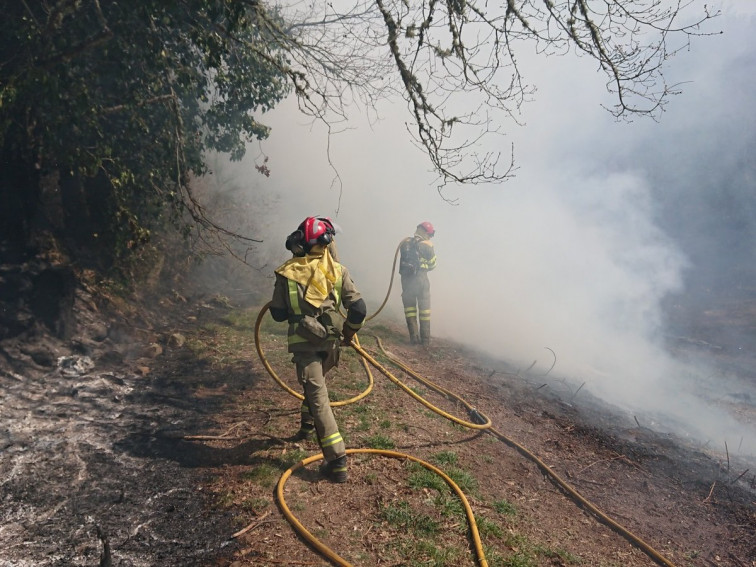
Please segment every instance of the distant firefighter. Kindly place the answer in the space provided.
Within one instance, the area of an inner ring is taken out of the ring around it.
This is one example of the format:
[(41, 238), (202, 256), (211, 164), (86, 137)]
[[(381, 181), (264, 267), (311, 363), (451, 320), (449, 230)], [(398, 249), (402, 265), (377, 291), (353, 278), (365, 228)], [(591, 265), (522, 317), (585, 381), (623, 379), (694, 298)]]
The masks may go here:
[(436, 257), (433, 245), (430, 239), (435, 235), (435, 230), (432, 224), (426, 221), (419, 224), (413, 236), (405, 238), (400, 245), (400, 259), (399, 272), (401, 276), (403, 306), (411, 343), (428, 346), (430, 342), (431, 300), (428, 273), (436, 267)]

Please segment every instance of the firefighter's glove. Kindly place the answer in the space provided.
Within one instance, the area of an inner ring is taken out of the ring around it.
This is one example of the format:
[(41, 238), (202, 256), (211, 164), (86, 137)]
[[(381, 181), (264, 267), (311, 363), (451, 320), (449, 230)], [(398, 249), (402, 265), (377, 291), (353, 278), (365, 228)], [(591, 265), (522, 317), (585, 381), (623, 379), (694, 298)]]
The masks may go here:
[(357, 334), (357, 329), (352, 328), (345, 324), (342, 331), (343, 335), (341, 344), (344, 346), (350, 346), (352, 342), (353, 338)]

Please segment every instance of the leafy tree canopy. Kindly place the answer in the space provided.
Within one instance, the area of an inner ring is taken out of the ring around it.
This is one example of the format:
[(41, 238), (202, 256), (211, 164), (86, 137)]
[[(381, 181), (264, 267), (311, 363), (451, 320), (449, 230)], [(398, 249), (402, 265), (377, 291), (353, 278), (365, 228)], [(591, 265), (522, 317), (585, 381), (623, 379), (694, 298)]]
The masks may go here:
[[(192, 0), (75, 1), (37, 2), (29, 1), (6, 4), (0, 44), (0, 141), (4, 170), (0, 206), (8, 215), (9, 226), (23, 233), (39, 202), (39, 178), (52, 173), (75, 180), (77, 193), (108, 192), (108, 198), (78, 198), (78, 205), (99, 203), (99, 210), (88, 213), (109, 218), (114, 234), (124, 227), (139, 228), (166, 203), (186, 204), (199, 222), (206, 220), (187, 191), (187, 175), (204, 173), (203, 154), (208, 150), (230, 153), (234, 159), (243, 156), (246, 142), (267, 137), (268, 129), (257, 117), (288, 94), (290, 86), (280, 69), (286, 61), (258, 24), (254, 4), (234, 1)], [(114, 245), (134, 245), (134, 230), (126, 231)], [(267, 21), (276, 21), (275, 13), (266, 13)]]

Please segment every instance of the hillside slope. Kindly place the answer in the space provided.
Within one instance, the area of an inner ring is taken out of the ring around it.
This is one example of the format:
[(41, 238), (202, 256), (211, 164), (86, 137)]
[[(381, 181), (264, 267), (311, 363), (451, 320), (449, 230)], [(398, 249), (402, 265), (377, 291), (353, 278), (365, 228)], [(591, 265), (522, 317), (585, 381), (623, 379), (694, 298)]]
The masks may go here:
[[(253, 325), (259, 308), (237, 309), (221, 298), (164, 298), (160, 307), (105, 312), (96, 308), (98, 302), (80, 290), (75, 301), (79, 332), (65, 341), (39, 333), (2, 341), (0, 358), (2, 511), (0, 515), (0, 566), (115, 565), (150, 566), (326, 565), (330, 564), (292, 529), (275, 497), (275, 486), (284, 470), (317, 451), (316, 444), (291, 440), (298, 425), (299, 402), (268, 376), (254, 350)], [(491, 420), (495, 429), (528, 450), (598, 508), (676, 566), (756, 566), (754, 468), (691, 448), (670, 437), (657, 434), (591, 400), (587, 394), (564, 395), (559, 380), (525, 373), (440, 340), (427, 350), (409, 346), (393, 324), (369, 324), (361, 334), (362, 344), (384, 364), (373, 335), (417, 372), (468, 401)], [(462, 427), (429, 410), (374, 369), (374, 388), (362, 401), (335, 410), (349, 448), (383, 448), (421, 458), (447, 472), (465, 492), (475, 513), (488, 564), (514, 567), (558, 565), (641, 566), (658, 564), (649, 555), (575, 503), (523, 452), (491, 434)], [(295, 472), (284, 486), (285, 505), (312, 534), (353, 565), (476, 565), (462, 508), (438, 477), (402, 459), (360, 454), (351, 456), (349, 483), (336, 486), (318, 478), (316, 462)], [(330, 380), (332, 395), (340, 400), (360, 393), (368, 382), (356, 354), (348, 351)], [(261, 337), (268, 359), (287, 384), (296, 389), (280, 328), (266, 321)], [(440, 410), (468, 419), (462, 407), (397, 371), (396, 375)]]

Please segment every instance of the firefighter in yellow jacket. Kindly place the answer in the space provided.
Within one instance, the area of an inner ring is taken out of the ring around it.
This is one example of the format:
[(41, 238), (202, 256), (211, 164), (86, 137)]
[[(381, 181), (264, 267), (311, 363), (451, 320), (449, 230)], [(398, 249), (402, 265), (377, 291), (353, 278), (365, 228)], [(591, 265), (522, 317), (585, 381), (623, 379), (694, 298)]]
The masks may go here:
[(431, 239), (436, 234), (433, 225), (427, 221), (419, 224), (414, 235), (403, 240), (400, 245), (400, 261), (399, 272), (401, 276), (403, 305), (411, 344), (429, 345), (431, 336), (430, 327), (431, 313), (430, 283), (427, 273), (436, 267), (436, 256)]
[[(304, 439), (316, 434), (324, 457), (321, 473), (333, 482), (345, 482), (347, 478), (347, 459), (344, 442), (331, 409), (325, 377), (326, 373), (338, 364), (340, 345), (349, 345), (366, 317), (366, 306), (346, 267), (335, 261), (330, 249), (335, 233), (334, 225), (327, 217), (307, 217), (287, 239), (286, 246), (295, 255), (275, 271), (275, 284), (270, 310), (271, 315), (275, 321), (288, 321), (288, 351), (293, 354), (292, 361), (296, 367), (297, 378), (304, 391), (304, 399), (301, 409), (301, 426), (295, 438)], [(347, 310), (346, 321), (338, 312), (341, 303)]]

